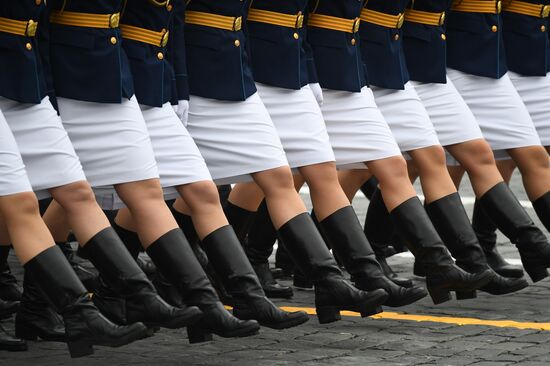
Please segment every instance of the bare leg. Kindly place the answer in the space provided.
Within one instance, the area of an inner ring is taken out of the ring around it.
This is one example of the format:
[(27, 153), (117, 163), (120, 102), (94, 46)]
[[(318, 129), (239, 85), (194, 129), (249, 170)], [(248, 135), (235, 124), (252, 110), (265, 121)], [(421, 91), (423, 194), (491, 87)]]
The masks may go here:
[(446, 167), (445, 152), (441, 146), (432, 146), (409, 152), (418, 170), (426, 202), (429, 203), (456, 192), (455, 186), (449, 175)]
[[(6, 232), (9, 233), (9, 240), (14, 247), (16, 254), (23, 265), (43, 251), (55, 245), (55, 244), (45, 224), (40, 217), (36, 196), (31, 192), (26, 192), (18, 194), (0, 197), (0, 227), (4, 227), (0, 231), (4, 236)], [(4, 237), (2, 241), (7, 240)]]
[(521, 173), (525, 189), (530, 200), (534, 201), (546, 193), (550, 191), (550, 164), (548, 154), (542, 146), (533, 146), (529, 147), (525, 147), (507, 150), (508, 152), (517, 165)]
[(373, 174), (367, 169), (355, 169), (353, 170), (342, 170), (338, 171), (338, 176), (339, 182), (341, 186), (349, 201), (351, 202), (360, 188), (367, 180), (371, 178)]
[(492, 151), (488, 143), (483, 139), (474, 140), (449, 146), (446, 148), (468, 173), (473, 188), (477, 197), (481, 197), (491, 188), (503, 181), (502, 177), (497, 169)]

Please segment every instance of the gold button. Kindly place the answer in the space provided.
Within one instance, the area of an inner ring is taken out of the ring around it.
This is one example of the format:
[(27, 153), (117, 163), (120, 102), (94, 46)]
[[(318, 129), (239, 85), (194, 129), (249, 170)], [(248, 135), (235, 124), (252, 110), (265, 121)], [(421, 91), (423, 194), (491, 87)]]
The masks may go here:
[(37, 5), (41, 5), (42, 1), (43, 0), (35, 0), (35, 4)]
[(546, 30), (546, 28), (543, 24), (540, 28), (541, 32), (545, 32)]
[(354, 45), (356, 44), (356, 39), (354, 38), (351, 39), (351, 44)]
[(167, 4), (167, 9), (169, 12), (172, 11), (173, 7), (170, 3), (168, 6)]
[(394, 36), (394, 40), (396, 41), (400, 39), (400, 38), (399, 34), (395, 34)]
[(446, 35), (445, 34), (441, 34), (441, 39), (445, 41), (446, 39)]
[(163, 60), (164, 58), (164, 54), (161, 52), (160, 51), (157, 55), (157, 57), (159, 60)]
[(25, 46), (27, 50), (31, 51), (32, 49), (33, 48), (31, 43), (26, 43), (26, 46)]
[(240, 45), (240, 41), (238, 39), (234, 41), (234, 45), (237, 47), (241, 46)]
[(111, 37), (110, 40), (110, 41), (114, 46), (117, 42), (117, 38), (115, 37)]
[(293, 35), (294, 39), (298, 40), (299, 38), (299, 37), (298, 33), (294, 33)]
[(491, 28), (491, 31), (495, 33), (496, 32), (498, 31), (498, 27), (495, 25), (494, 24)]

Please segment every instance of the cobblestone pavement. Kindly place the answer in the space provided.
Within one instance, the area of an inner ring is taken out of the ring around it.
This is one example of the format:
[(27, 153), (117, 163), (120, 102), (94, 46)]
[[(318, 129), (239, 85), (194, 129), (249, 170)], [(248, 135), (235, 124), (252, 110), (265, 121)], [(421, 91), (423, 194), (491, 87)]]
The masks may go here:
[[(458, 302), (454, 300), (435, 307), (428, 298), (407, 307), (385, 310), (403, 313), (435, 316), (433, 322), (420, 322), (385, 319), (362, 319), (358, 317), (344, 317), (342, 321), (327, 325), (319, 325), (314, 316), (305, 325), (285, 331), (276, 331), (263, 328), (259, 336), (228, 340), (217, 338), (212, 342), (189, 346), (184, 332), (163, 330), (153, 337), (119, 349), (96, 348), (96, 355), (85, 359), (70, 360), (65, 345), (45, 342), (31, 342), (27, 353), (0, 353), (0, 365), (146, 365), (239, 365), (246, 366), (295, 365), (457, 365), (495, 366), (506, 365), (539, 366), (550, 365), (550, 331), (486, 326), (460, 325), (460, 318), (453, 324), (438, 322), (437, 317), (477, 318), (491, 320), (513, 320), (519, 322), (550, 322), (549, 302), (550, 278), (515, 294), (497, 297), (479, 293), (477, 299)], [(299, 291), (291, 301), (277, 301), (280, 306), (312, 307), (313, 297), (311, 292)], [(390, 262), (402, 274), (411, 275), (412, 265), (410, 258), (391, 257)], [(507, 258), (517, 258), (517, 251), (500, 236), (500, 248)], [(364, 198), (359, 198), (354, 203), (362, 221), (368, 203)], [(512, 187), (522, 201), (527, 199), (516, 176)], [(471, 189), (466, 188), (460, 191), (466, 201), (473, 196)], [(13, 329), (12, 319), (1, 323), (9, 329)], [(467, 203), (467, 209), (470, 214), (473, 204)], [(534, 211), (529, 209), (530, 214), (534, 217)]]

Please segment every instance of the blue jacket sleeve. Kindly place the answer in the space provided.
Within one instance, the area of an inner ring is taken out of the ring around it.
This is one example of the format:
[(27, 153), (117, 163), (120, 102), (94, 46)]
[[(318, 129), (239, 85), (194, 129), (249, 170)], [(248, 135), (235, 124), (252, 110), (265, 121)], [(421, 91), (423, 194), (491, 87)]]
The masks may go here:
[(42, 11), (39, 21), (39, 25), (37, 33), (37, 39), (39, 48), (40, 58), (42, 65), (44, 76), (46, 82), (47, 94), (49, 97), (51, 103), (57, 111), (58, 109), (53, 81), (53, 77), (51, 69), (50, 58), (50, 47), (49, 24), (49, 8), (45, 7), (44, 11)]

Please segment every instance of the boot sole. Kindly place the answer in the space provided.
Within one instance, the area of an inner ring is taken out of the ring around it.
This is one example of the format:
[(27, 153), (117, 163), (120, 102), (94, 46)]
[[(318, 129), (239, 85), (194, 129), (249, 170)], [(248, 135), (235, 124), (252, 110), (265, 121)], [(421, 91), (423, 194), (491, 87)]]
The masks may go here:
[(276, 291), (266, 290), (264, 287), (264, 292), (266, 296), (266, 297), (270, 298), (279, 299), (291, 299), (293, 296), (293, 292), (292, 288), (288, 288), (288, 290), (280, 291)]
[(0, 349), (1, 351), (16, 352), (23, 352), (28, 350), (28, 348), (27, 344), (21, 344), (19, 345), (0, 345)]
[(383, 311), (381, 306), (387, 299), (389, 295), (384, 290), (384, 293), (379, 295), (374, 295), (369, 299), (362, 303), (357, 305), (347, 306), (324, 306), (316, 308), (318, 320), (320, 324), (327, 324), (341, 320), (341, 311), (351, 311), (360, 313), (361, 317), (366, 317), (380, 313)]
[(158, 329), (156, 328), (178, 329), (194, 325), (202, 319), (202, 313), (198, 312), (197, 314), (189, 316), (181, 317), (183, 318), (172, 319), (168, 322), (148, 322), (138, 319), (134, 319), (128, 322), (131, 323), (142, 321), (148, 328)]
[(479, 290), (488, 293), (492, 295), (503, 295), (513, 293), (521, 290), (528, 287), (530, 285), (526, 282), (522, 283), (519, 283), (518, 285), (511, 287), (498, 291), (488, 291), (483, 289), (483, 288)]
[(278, 330), (291, 328), (294, 327), (301, 325), (309, 321), (309, 317), (307, 315), (303, 315), (305, 316), (293, 319), (286, 320), (288, 321), (274, 323), (264, 322), (259, 322), (261, 326), (265, 326), (265, 327)]
[(35, 328), (35, 327), (19, 323), (15, 323), (15, 336), (20, 339), (28, 341), (35, 341), (39, 339), (44, 341), (55, 342), (66, 342), (66, 335), (52, 336), (47, 335), (40, 331)]
[(115, 348), (121, 347), (131, 343), (138, 340), (145, 338), (148, 330), (144, 328), (135, 331), (125, 336), (112, 341), (107, 342), (90, 340), (82, 339), (84, 340), (73, 340), (67, 341), (67, 346), (68, 346), (71, 358), (78, 358), (88, 356), (94, 353), (93, 345)]
[(526, 272), (534, 283), (538, 282), (549, 276), (548, 269), (547, 271), (548, 266), (544, 265), (528, 268), (524, 267)]
[(390, 307), (400, 307), (408, 305), (416, 302), (426, 297), (428, 294), (427, 292), (424, 292), (420, 293), (412, 294), (404, 298), (399, 301), (393, 302), (387, 302), (382, 305), (384, 305)]

